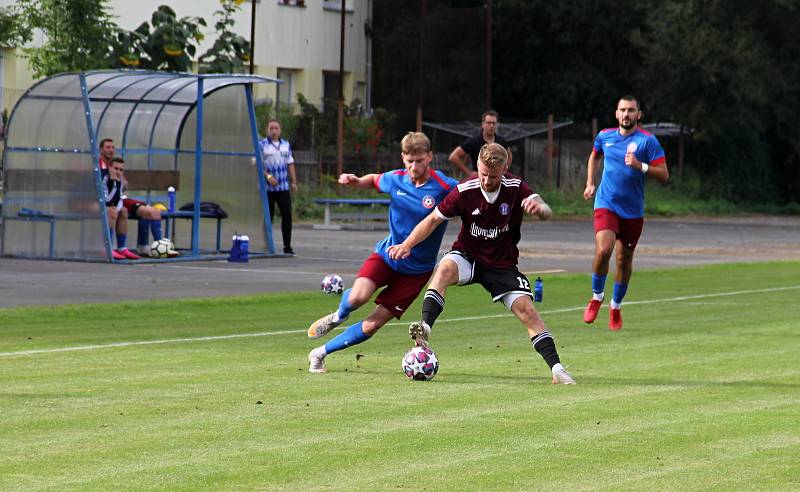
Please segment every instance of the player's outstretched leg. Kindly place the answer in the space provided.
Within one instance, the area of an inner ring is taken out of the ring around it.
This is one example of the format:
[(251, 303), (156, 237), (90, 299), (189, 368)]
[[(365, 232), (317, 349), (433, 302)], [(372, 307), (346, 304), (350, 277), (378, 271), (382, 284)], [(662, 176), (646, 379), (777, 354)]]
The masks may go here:
[(342, 298), (338, 310), (317, 320), (311, 324), (307, 332), (308, 338), (320, 338), (335, 328), (348, 319), (350, 313), (357, 308), (349, 303), (349, 295), (352, 289), (347, 289), (342, 294)]
[(444, 309), (445, 301), (444, 297), (440, 292), (432, 288), (426, 290), (423, 301), (422, 314), (422, 321), (412, 323), (409, 327), (409, 334), (417, 346), (427, 346), (431, 332), (431, 328)]

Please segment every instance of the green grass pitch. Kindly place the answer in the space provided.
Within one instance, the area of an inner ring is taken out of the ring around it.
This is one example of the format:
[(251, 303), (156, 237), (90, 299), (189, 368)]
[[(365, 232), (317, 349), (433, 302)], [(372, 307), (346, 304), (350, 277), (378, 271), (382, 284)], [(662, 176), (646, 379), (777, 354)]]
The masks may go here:
[[(304, 335), (309, 322), (333, 310), (338, 298), (312, 292), (240, 298), (0, 310), (0, 490), (76, 489), (265, 490), (476, 490), (800, 490), (800, 326), (797, 300), (800, 295), (800, 261), (635, 272), (623, 312), (625, 324), (621, 332), (609, 332), (605, 307), (592, 327), (580, 321), (589, 290), (589, 275), (546, 275), (544, 302), (537, 306), (555, 337), (562, 359), (578, 382), (576, 386), (551, 386), (548, 370), (517, 321), (478, 287), (452, 288), (431, 342), (442, 364), (437, 378), (427, 383), (408, 381), (400, 371), (401, 356), (410, 346), (405, 327), (419, 316), (417, 303), (403, 320), (385, 327), (372, 341), (328, 357), (329, 374), (308, 374), (306, 355), (316, 344)], [(366, 306), (351, 318), (355, 321), (372, 307)]]

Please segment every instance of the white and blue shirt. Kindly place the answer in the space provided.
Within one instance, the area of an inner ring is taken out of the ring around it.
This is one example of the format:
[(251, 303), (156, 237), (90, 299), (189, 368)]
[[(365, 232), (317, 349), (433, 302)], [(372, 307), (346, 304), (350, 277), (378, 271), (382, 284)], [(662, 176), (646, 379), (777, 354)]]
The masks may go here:
[(414, 184), (405, 169), (381, 173), (374, 182), (377, 190), (390, 195), (389, 218), (389, 235), (375, 245), (375, 251), (391, 269), (404, 274), (421, 274), (432, 270), (435, 266), (441, 242), (447, 226), (447, 221), (437, 227), (431, 235), (422, 242), (414, 247), (408, 257), (400, 260), (392, 260), (387, 253), (388, 246), (401, 244), (410, 234), (416, 225), (431, 213), (457, 183), (455, 179), (447, 176), (442, 172), (431, 169), (430, 179), (419, 187)]
[(621, 135), (618, 128), (608, 128), (599, 132), (594, 143), (594, 153), (605, 156), (602, 177), (595, 199), (594, 209), (609, 209), (622, 218), (630, 219), (644, 217), (644, 192), (646, 175), (639, 170), (626, 165), (624, 160), (629, 148), (640, 162), (653, 166), (664, 165), (666, 161), (664, 151), (657, 139), (653, 134), (641, 128), (626, 136)]
[(281, 139), (276, 143), (267, 137), (259, 142), (262, 154), (263, 163), (266, 173), (270, 174), (278, 181), (276, 186), (271, 185), (267, 180), (267, 192), (286, 191), (290, 190), (290, 186), (288, 170), (288, 166), (294, 164), (291, 147), (288, 141)]

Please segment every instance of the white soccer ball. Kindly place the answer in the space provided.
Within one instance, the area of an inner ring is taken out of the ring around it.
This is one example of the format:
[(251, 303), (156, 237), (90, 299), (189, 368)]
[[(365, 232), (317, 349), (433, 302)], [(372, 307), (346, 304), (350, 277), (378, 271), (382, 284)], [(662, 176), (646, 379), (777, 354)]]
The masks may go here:
[(163, 258), (167, 257), (169, 252), (173, 249), (173, 243), (168, 239), (165, 238), (160, 240), (153, 242), (150, 247), (150, 256), (154, 258)]
[(335, 274), (331, 274), (324, 277), (321, 282), (321, 289), (323, 293), (328, 294), (341, 294), (344, 289), (344, 282), (341, 276)]
[(430, 380), (437, 374), (439, 367), (439, 362), (437, 357), (430, 347), (423, 347), (417, 346), (412, 348), (403, 356), (402, 363), (402, 368), (404, 373), (409, 379), (421, 381), (426, 381)]

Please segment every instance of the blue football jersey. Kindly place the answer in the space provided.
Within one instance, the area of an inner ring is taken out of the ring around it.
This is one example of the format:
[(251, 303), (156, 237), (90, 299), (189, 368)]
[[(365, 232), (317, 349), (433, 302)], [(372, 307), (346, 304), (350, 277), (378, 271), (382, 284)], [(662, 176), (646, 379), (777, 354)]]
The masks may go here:
[(431, 170), (431, 178), (423, 185), (418, 187), (413, 184), (405, 169), (382, 173), (376, 180), (375, 186), (382, 192), (390, 195), (389, 218), (389, 235), (375, 245), (375, 253), (381, 256), (384, 262), (394, 270), (406, 274), (418, 274), (428, 272), (434, 268), (441, 243), (448, 222), (443, 223), (425, 240), (413, 248), (409, 257), (401, 260), (394, 260), (389, 257), (387, 251), (389, 246), (402, 243), (410, 234), (418, 223), (427, 217), (456, 184), (457, 180), (447, 176), (439, 171)]
[(626, 154), (630, 148), (638, 160), (653, 166), (665, 164), (664, 150), (654, 135), (640, 128), (628, 136), (621, 136), (618, 128), (609, 128), (598, 133), (594, 143), (594, 151), (605, 156), (602, 178), (596, 195), (594, 209), (602, 208), (609, 209), (622, 218), (639, 218), (644, 216), (644, 192), (646, 175), (639, 170), (626, 166), (624, 160)]

